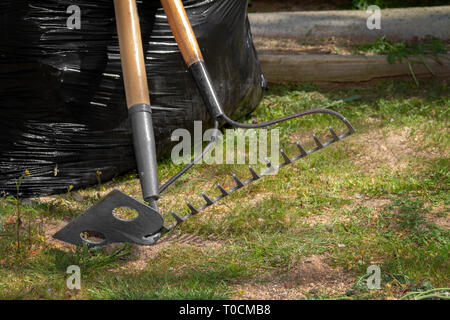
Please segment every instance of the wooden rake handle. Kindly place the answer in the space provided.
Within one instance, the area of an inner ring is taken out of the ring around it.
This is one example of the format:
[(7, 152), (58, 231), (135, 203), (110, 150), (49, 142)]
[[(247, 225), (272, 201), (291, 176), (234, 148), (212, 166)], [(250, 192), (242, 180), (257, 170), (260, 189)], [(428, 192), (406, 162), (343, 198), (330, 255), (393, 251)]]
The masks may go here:
[(166, 14), (171, 29), (185, 62), (195, 81), (207, 109), (210, 115), (213, 120), (220, 120), (224, 114), (222, 107), (215, 90), (210, 76), (206, 67), (202, 53), (183, 4), (181, 0), (160, 0)]
[(172, 32), (179, 47), (182, 55), (188, 67), (190, 67), (195, 63), (204, 61), (203, 56), (199, 47), (198, 42), (188, 18), (185, 8), (181, 0), (161, 0), (161, 2), (172, 30)]

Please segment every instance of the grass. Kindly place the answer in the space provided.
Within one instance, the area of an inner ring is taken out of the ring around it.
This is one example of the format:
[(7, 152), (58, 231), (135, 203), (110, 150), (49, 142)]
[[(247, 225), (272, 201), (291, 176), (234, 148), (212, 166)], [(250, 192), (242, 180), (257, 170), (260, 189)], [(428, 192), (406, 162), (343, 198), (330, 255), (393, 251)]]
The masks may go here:
[(393, 63), (397, 61), (402, 63), (402, 59), (406, 59), (412, 56), (430, 55), (435, 56), (439, 54), (447, 54), (447, 49), (445, 41), (435, 37), (429, 36), (416, 41), (406, 42), (407, 41), (393, 42), (388, 40), (384, 37), (382, 37), (376, 41), (369, 43), (362, 44), (358, 46), (359, 51), (363, 52), (367, 52), (375, 54), (388, 55), (389, 61)]
[[(436, 297), (434, 289), (449, 287), (449, 239), (448, 220), (449, 158), (448, 113), (450, 106), (447, 82), (437, 79), (424, 82), (419, 89), (412, 82), (396, 81), (383, 81), (367, 88), (327, 90), (308, 84), (272, 87), (259, 107), (247, 121), (262, 121), (308, 108), (327, 107), (343, 113), (357, 129), (357, 134), (338, 144), (331, 146), (240, 191), (192, 219), (168, 236), (175, 240), (164, 242), (155, 247), (139, 248), (129, 245), (92, 251), (67, 247), (49, 238), (49, 233), (63, 220), (75, 217), (114, 187), (140, 198), (140, 188), (135, 172), (101, 185), (57, 196), (23, 202), (20, 206), (21, 215), (43, 224), (47, 237), (20, 251), (16, 250), (15, 234), (17, 203), (14, 198), (0, 198), (0, 218), (3, 227), (0, 233), (0, 299), (218, 299), (258, 297), (269, 291), (272, 298), (341, 299), (418, 299)], [(186, 212), (183, 199), (201, 205), (200, 192), (213, 189), (217, 181), (230, 188), (233, 184), (230, 171), (246, 178), (249, 174), (244, 165), (225, 165), (213, 167), (201, 164), (175, 184), (161, 200), (164, 216), (170, 219), (167, 211)], [(291, 121), (280, 126), (281, 145), (289, 155), (297, 154), (295, 140), (312, 147), (310, 134), (316, 132), (323, 140), (330, 125), (341, 132), (345, 129), (325, 115)], [(66, 288), (66, 268), (71, 265), (79, 265), (82, 272), (82, 289), (74, 292)], [(369, 265), (379, 265), (382, 271), (382, 290), (368, 290), (366, 270)], [(163, 181), (180, 168), (166, 161), (158, 164)], [(211, 198), (218, 191), (207, 191)], [(38, 227), (34, 234), (43, 237)], [(27, 230), (24, 226), (23, 235), (26, 240)]]

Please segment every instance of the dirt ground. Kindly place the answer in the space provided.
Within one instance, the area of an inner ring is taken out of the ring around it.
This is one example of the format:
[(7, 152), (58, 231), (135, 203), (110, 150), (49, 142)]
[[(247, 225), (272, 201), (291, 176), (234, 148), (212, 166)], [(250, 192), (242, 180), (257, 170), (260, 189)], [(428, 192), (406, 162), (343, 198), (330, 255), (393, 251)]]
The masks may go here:
[(232, 288), (235, 293), (232, 299), (253, 300), (272, 300), (270, 299), (283, 300), (302, 299), (312, 294), (343, 294), (354, 283), (355, 279), (351, 273), (346, 271), (341, 268), (332, 268), (326, 262), (326, 255), (319, 256), (315, 255), (307, 258), (292, 267), (287, 278), (265, 283), (251, 282), (237, 285)]
[(322, 54), (345, 55), (350, 55), (355, 53), (355, 44), (347, 40), (333, 37), (328, 39), (321, 39), (321, 41), (302, 41), (294, 39), (281, 39), (267, 38), (254, 36), (253, 38), (255, 46), (260, 54), (266, 54), (288, 55), (305, 54)]

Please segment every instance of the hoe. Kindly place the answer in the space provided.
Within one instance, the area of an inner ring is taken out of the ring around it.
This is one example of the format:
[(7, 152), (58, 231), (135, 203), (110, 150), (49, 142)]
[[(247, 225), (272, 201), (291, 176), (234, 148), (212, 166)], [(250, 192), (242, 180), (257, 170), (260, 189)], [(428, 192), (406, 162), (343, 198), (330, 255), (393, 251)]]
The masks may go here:
[[(208, 112), (214, 123), (216, 134), (200, 155), (163, 185), (159, 186), (155, 140), (152, 119), (152, 107), (150, 101), (136, 0), (114, 0), (117, 27), (128, 110), (132, 128), (134, 147), (143, 198), (146, 203), (142, 203), (118, 190), (114, 190), (80, 216), (76, 218), (54, 235), (56, 239), (75, 245), (93, 247), (106, 245), (112, 243), (131, 243), (141, 245), (153, 245), (166, 233), (193, 216), (247, 185), (292, 163), (347, 137), (355, 132), (348, 120), (339, 113), (326, 109), (313, 109), (293, 114), (264, 123), (254, 124), (245, 124), (234, 121), (225, 114), (217, 95), (195, 35), (181, 0), (161, 0), (167, 18), (184, 60), (198, 88)], [(205, 204), (197, 208), (187, 202), (190, 213), (184, 217), (172, 212), (174, 223), (166, 226), (157, 204), (161, 193), (202, 159), (211, 148), (217, 138), (219, 123), (224, 123), (236, 127), (247, 129), (268, 127), (284, 121), (313, 114), (327, 114), (335, 117), (344, 123), (348, 131), (340, 136), (330, 127), (331, 140), (322, 143), (314, 134), (315, 147), (308, 151), (299, 143), (297, 143), (299, 154), (292, 158), (280, 150), (283, 161), (280, 165), (275, 166), (266, 159), (268, 170), (258, 174), (253, 168), (249, 166), (250, 179), (244, 181), (233, 175), (236, 186), (229, 190), (217, 184), (220, 195), (215, 200), (202, 193)], [(138, 217), (133, 220), (124, 220), (116, 217), (113, 213), (115, 209), (124, 207), (137, 211)], [(82, 236), (87, 232), (101, 234), (103, 239), (98, 242), (91, 241)]]

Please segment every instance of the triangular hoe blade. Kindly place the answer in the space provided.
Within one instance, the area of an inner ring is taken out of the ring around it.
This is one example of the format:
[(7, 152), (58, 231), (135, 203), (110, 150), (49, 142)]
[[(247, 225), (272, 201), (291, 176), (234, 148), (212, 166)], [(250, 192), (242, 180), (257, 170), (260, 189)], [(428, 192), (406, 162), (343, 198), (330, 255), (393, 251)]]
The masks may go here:
[[(164, 223), (163, 218), (160, 213), (118, 190), (114, 190), (96, 204), (81, 215), (76, 218), (53, 236), (56, 239), (79, 246), (88, 245), (88, 247), (103, 246), (110, 243), (121, 243), (125, 242), (143, 245), (150, 245), (155, 243), (159, 237), (148, 237), (159, 232), (163, 229)], [(113, 214), (113, 210), (122, 207), (126, 207), (137, 211), (139, 215), (136, 219), (128, 221), (117, 218)], [(100, 233), (105, 239), (99, 243), (90, 242), (82, 238), (83, 232), (91, 232)]]

